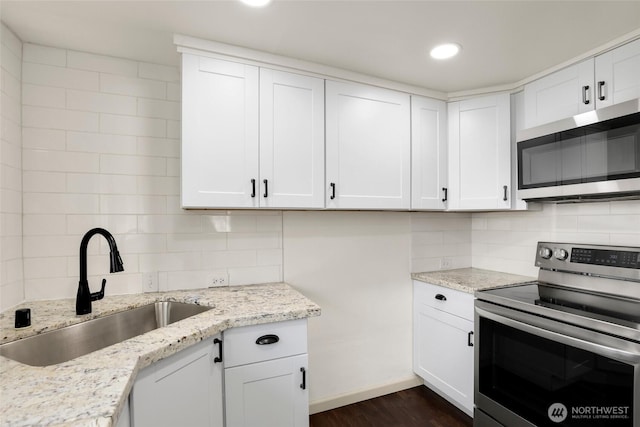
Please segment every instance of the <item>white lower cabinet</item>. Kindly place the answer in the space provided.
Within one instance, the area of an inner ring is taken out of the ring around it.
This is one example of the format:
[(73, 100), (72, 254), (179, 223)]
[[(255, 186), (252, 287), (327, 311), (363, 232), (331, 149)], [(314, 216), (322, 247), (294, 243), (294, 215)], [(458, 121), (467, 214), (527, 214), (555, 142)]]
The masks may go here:
[(226, 427), (305, 427), (309, 425), (306, 329), (306, 319), (228, 329), (224, 334), (225, 394)]
[(474, 300), (473, 295), (451, 289), (416, 281), (414, 281), (414, 333), (413, 356), (414, 372), (424, 380), (426, 386), (432, 389), (469, 415), (473, 417), (474, 362), (473, 358), (474, 354), (473, 348), (474, 336), (473, 308)]
[(131, 426), (136, 427), (152, 426), (157, 427), (202, 427), (206, 426), (223, 427), (223, 372), (222, 363), (218, 363), (219, 351), (214, 339), (220, 339), (220, 334), (218, 334), (143, 369), (137, 377), (130, 396), (131, 414)]

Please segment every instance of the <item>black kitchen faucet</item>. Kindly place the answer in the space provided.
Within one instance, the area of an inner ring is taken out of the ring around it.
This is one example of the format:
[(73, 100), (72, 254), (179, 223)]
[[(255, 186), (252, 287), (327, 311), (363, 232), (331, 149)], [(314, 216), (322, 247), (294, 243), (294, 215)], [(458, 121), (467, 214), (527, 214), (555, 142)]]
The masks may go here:
[(90, 238), (96, 234), (100, 234), (105, 237), (109, 245), (110, 251), (110, 273), (125, 271), (123, 265), (114, 237), (108, 231), (102, 228), (93, 228), (86, 233), (83, 238), (80, 245), (80, 271), (79, 284), (76, 302), (76, 314), (81, 315), (91, 313), (92, 309), (91, 301), (101, 300), (104, 296), (104, 292), (106, 283), (106, 278), (102, 280), (101, 290), (95, 293), (91, 293), (89, 287), (87, 277), (87, 249)]

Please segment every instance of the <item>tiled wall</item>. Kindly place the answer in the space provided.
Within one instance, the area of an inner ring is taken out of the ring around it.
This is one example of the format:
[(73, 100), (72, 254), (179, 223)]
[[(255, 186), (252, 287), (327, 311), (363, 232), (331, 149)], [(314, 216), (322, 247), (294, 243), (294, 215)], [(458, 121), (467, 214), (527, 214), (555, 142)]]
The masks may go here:
[(472, 219), (472, 261), (473, 267), (489, 269), (533, 276), (537, 275), (538, 269), (533, 266), (537, 241), (551, 241), (615, 245), (640, 246), (640, 200), (570, 204), (543, 204), (541, 210), (537, 211), (490, 213), (474, 213)]
[(22, 42), (2, 23), (0, 36), (1, 42), (0, 67), (1, 90), (0, 127), (0, 218), (0, 311), (15, 305), (24, 299), (22, 257), (22, 185), (21, 162), (21, 74)]
[(471, 249), (471, 235), (472, 213), (424, 213), (416, 212), (411, 214), (412, 248), (412, 255), (411, 272), (418, 272), (430, 271), (442, 269), (452, 269), (470, 267), (472, 262)]
[(92, 289), (98, 288), (100, 277), (107, 277), (107, 294), (143, 292), (142, 273), (148, 273), (161, 290), (205, 287), (213, 283), (213, 279), (226, 278), (231, 285), (282, 280), (282, 216), (280, 212), (183, 211), (179, 201), (180, 169), (180, 77), (178, 68), (24, 43), (23, 64), (23, 167), (25, 296), (28, 300), (75, 297), (79, 271), (78, 252), (82, 235), (92, 227), (104, 227), (114, 234), (125, 265), (125, 273), (108, 274), (107, 244), (99, 235), (91, 240), (88, 270)]

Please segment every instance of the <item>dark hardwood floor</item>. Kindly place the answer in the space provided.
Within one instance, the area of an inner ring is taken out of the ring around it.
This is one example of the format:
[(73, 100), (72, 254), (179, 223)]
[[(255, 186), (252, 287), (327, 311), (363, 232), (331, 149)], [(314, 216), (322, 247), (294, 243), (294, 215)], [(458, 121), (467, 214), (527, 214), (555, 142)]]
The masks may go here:
[(315, 414), (310, 416), (310, 427), (472, 427), (472, 419), (429, 389), (423, 385), (409, 389), (354, 404)]

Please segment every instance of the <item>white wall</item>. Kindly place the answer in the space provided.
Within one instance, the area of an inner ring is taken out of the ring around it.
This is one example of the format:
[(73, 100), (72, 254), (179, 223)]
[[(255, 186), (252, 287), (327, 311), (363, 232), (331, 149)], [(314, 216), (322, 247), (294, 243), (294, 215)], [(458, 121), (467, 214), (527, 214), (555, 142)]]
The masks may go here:
[(0, 67), (1, 92), (0, 125), (0, 217), (0, 312), (24, 300), (22, 246), (22, 176), (21, 165), (22, 161), (21, 148), (21, 96), (22, 42), (2, 23), (0, 36), (1, 42)]
[(415, 379), (412, 370), (412, 286), (410, 276), (412, 261), (417, 272), (424, 266), (437, 264), (442, 256), (452, 257), (457, 267), (470, 266), (470, 238), (471, 216), (466, 214), (378, 212), (283, 212), (284, 279), (322, 307), (322, 317), (309, 319), (309, 351), (311, 375), (310, 401), (317, 408), (322, 408), (325, 402), (350, 403), (352, 395), (357, 400), (367, 389), (392, 390), (394, 384), (411, 384)]
[(213, 276), (228, 277), (231, 285), (282, 280), (282, 218), (280, 212), (182, 211), (179, 203), (180, 167), (180, 76), (177, 68), (24, 43), (23, 72), (23, 169), (25, 294), (27, 299), (73, 298), (76, 293), (79, 267), (78, 252), (82, 235), (92, 227), (104, 227), (114, 234), (124, 262), (125, 272), (108, 275), (108, 247), (100, 236), (91, 240), (88, 270), (92, 289), (98, 286), (100, 277), (107, 275), (107, 294), (141, 293), (141, 273), (152, 272), (162, 290), (210, 286)]
[(550, 241), (612, 245), (640, 246), (640, 200), (569, 204), (543, 204), (541, 211), (474, 213), (472, 219), (472, 267), (495, 270), (537, 277), (538, 269), (533, 266), (537, 241)]

